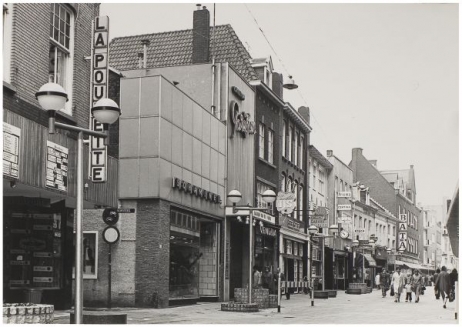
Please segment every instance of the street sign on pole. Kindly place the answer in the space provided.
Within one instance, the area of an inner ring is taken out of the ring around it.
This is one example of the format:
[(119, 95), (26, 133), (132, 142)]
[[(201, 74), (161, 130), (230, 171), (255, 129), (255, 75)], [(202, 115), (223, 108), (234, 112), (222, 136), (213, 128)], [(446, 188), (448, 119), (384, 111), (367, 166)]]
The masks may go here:
[(343, 205), (338, 205), (337, 208), (338, 211), (348, 210), (348, 211), (352, 209), (351, 206), (351, 204), (345, 204)]

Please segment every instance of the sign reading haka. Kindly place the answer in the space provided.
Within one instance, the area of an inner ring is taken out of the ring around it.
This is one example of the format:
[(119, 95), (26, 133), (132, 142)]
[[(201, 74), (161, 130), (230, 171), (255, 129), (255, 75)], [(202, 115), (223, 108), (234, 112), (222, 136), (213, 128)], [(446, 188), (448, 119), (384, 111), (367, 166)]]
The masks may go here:
[(239, 105), (236, 101), (231, 101), (230, 106), (230, 119), (232, 123), (233, 130), (231, 136), (232, 138), (236, 132), (240, 132), (244, 138), (249, 134), (256, 134), (256, 127), (255, 122), (250, 120), (250, 114), (245, 112), (239, 112)]

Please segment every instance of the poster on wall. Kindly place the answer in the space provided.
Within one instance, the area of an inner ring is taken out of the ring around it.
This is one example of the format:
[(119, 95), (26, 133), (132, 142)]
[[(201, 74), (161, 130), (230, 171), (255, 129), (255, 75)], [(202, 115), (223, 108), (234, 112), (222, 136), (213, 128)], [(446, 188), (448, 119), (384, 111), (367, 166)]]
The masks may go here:
[(47, 141), (47, 150), (46, 173), (46, 187), (49, 188), (55, 189), (60, 191), (67, 192), (68, 182), (68, 149), (60, 145), (54, 143), (50, 141)]
[[(98, 255), (98, 231), (83, 231), (83, 257), (84, 255), (83, 264), (83, 279), (97, 279)], [(75, 279), (75, 262), (73, 268), (72, 274)], [(74, 245), (75, 243), (75, 233), (74, 235)]]
[(4, 122), (3, 125), (3, 176), (19, 179), (19, 151), (20, 129)]

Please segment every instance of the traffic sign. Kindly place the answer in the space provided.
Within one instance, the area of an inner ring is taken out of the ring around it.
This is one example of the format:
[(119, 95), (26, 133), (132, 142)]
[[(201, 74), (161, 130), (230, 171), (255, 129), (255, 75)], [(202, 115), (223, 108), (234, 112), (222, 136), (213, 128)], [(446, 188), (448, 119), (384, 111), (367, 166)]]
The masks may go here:
[(133, 208), (118, 208), (117, 211), (119, 213), (135, 213), (135, 209)]
[(105, 209), (104, 210), (102, 216), (104, 222), (109, 225), (113, 225), (117, 223), (119, 218), (118, 211), (117, 209), (113, 208), (107, 208)]
[(105, 228), (103, 232), (103, 239), (106, 243), (110, 244), (114, 244), (115, 243), (119, 240), (120, 236), (120, 233), (118, 229), (114, 226), (109, 226)]

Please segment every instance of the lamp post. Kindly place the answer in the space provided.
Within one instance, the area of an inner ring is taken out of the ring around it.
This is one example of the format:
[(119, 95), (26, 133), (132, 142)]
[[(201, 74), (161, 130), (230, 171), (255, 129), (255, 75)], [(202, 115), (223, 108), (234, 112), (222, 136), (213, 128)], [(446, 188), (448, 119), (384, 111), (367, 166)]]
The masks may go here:
[[(253, 303), (251, 302), (252, 294), (252, 272), (253, 250), (253, 210), (268, 210), (267, 208), (249, 207), (236, 207), (236, 203), (240, 201), (242, 197), (241, 193), (237, 190), (233, 190), (228, 193), (227, 198), (232, 202), (233, 206), (233, 213), (235, 213), (239, 210), (249, 210), (249, 272), (248, 295), (248, 304)], [(274, 191), (270, 190), (266, 190), (262, 196), (263, 201), (267, 203), (271, 203), (275, 201), (276, 195)]]
[(82, 223), (83, 201), (83, 134), (104, 138), (107, 145), (107, 131), (108, 125), (114, 123), (120, 117), (120, 109), (114, 101), (106, 98), (100, 99), (91, 110), (92, 114), (99, 122), (103, 123), (105, 132), (104, 133), (82, 128), (75, 126), (55, 122), (56, 112), (63, 108), (68, 99), (67, 94), (63, 88), (58, 84), (54, 83), (47, 83), (42, 86), (36, 94), (36, 98), (43, 109), (48, 111), (49, 117), (49, 134), (55, 134), (55, 127), (72, 131), (78, 132), (77, 149), (77, 174), (76, 178), (77, 182), (76, 207), (76, 237), (75, 260), (75, 324), (81, 324), (83, 319), (83, 242)]
[(308, 229), (310, 237), (310, 273), (311, 293), (311, 306), (314, 306), (314, 286), (312, 272), (313, 274), (312, 263), (313, 265), (313, 260), (312, 256), (313, 252), (312, 247), (313, 249), (313, 236), (318, 232), (318, 228), (316, 226), (312, 225), (308, 228)]
[(330, 231), (333, 235), (332, 249), (333, 253), (332, 254), (332, 277), (333, 275), (332, 282), (332, 288), (334, 291), (335, 287), (335, 273), (336, 269), (335, 264), (335, 243), (336, 235), (339, 231), (339, 225), (337, 224), (332, 224), (329, 228)]
[(357, 277), (357, 272), (358, 274), (356, 267), (356, 260), (357, 250), (359, 245), (359, 241), (356, 239), (352, 241), (352, 246), (351, 244), (353, 251), (353, 267), (354, 269), (352, 270), (356, 270), (356, 279)]

